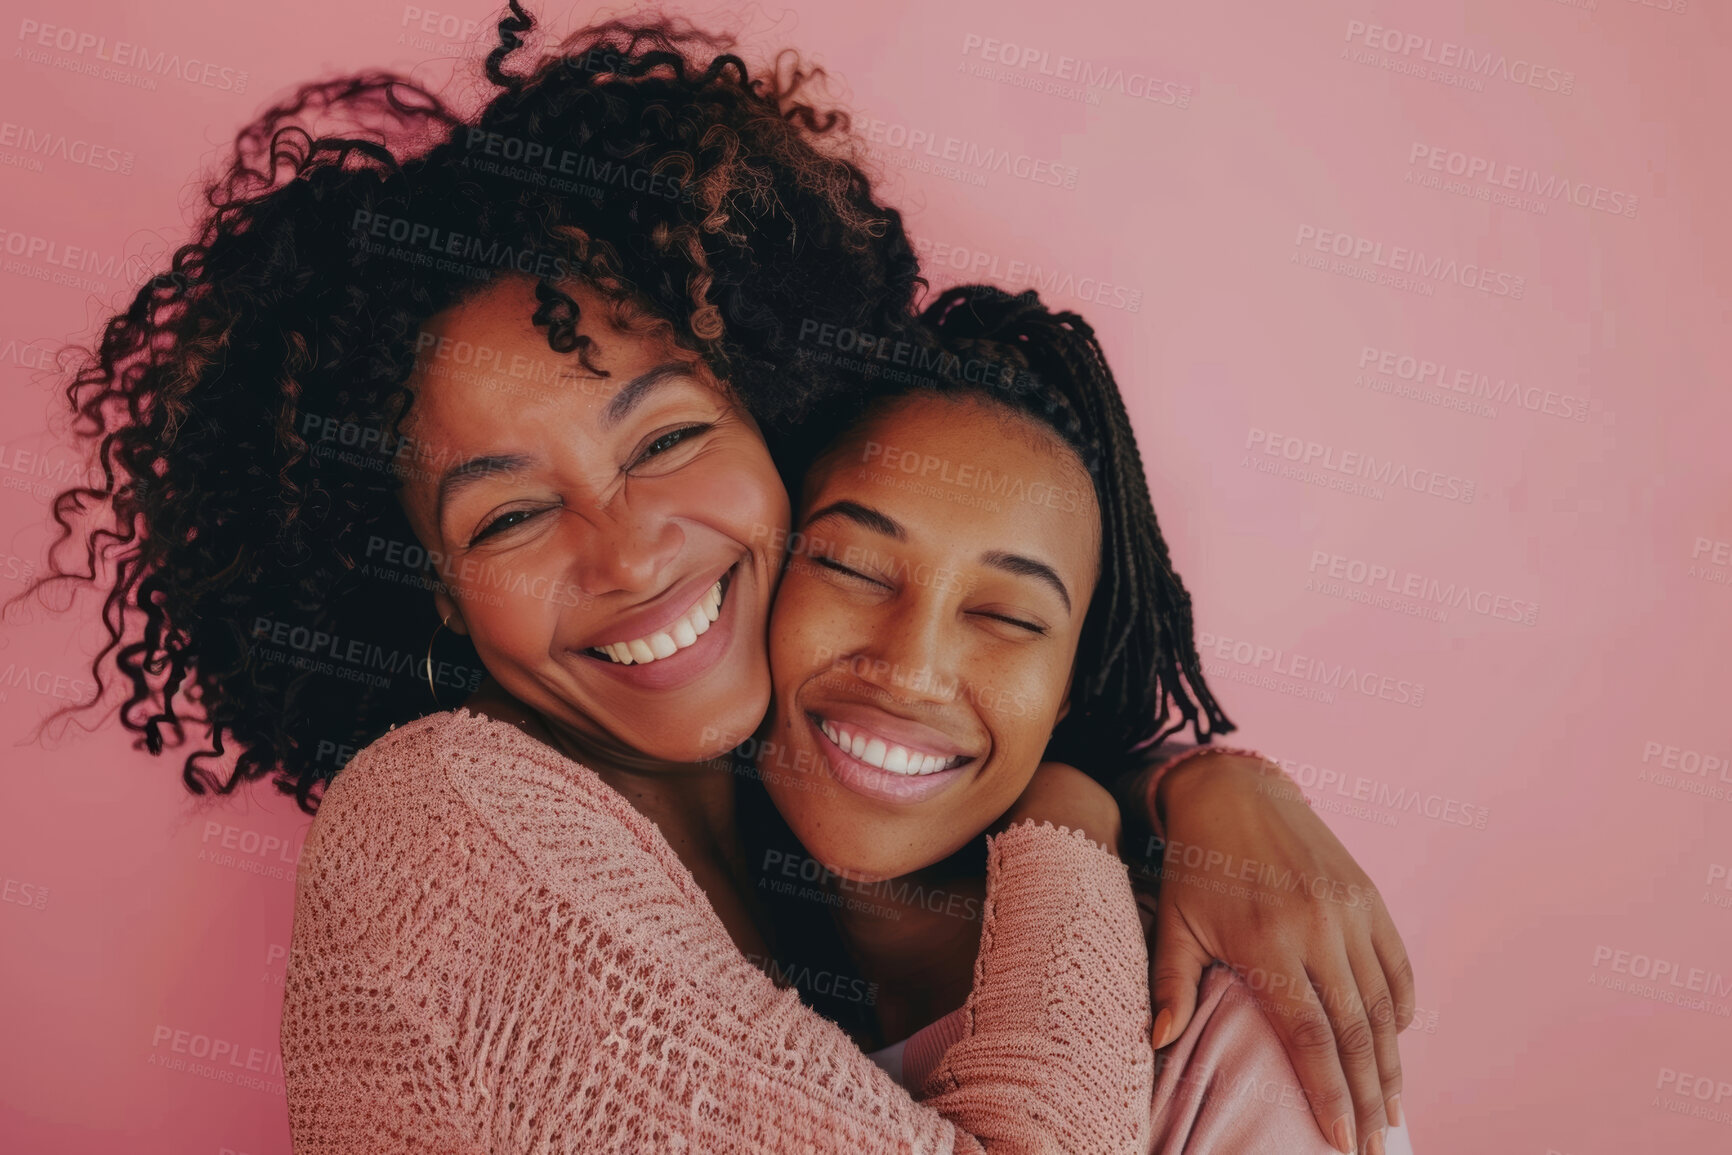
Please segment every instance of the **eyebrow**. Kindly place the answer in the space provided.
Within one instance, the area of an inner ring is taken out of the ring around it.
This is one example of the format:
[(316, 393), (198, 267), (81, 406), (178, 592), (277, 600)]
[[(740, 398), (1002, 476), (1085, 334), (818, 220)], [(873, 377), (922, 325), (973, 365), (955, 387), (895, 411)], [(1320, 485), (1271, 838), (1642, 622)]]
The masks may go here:
[(1058, 594), (1068, 613), (1074, 609), (1067, 588), (1055, 569), (1045, 563), (1030, 557), (994, 550), (982, 555), (981, 560), (983, 564), (1013, 575), (1031, 577), (1048, 585)]
[[(464, 490), (489, 476), (522, 470), (532, 462), (528, 456), (519, 454), (477, 456), (462, 462), (445, 471), (439, 482), (435, 518), (442, 522), (444, 505)], [(673, 379), (691, 377), (691, 366), (683, 362), (666, 362), (650, 369), (626, 382), (609, 401), (600, 418), (605, 428), (617, 425), (656, 387)]]
[(901, 524), (879, 511), (850, 500), (841, 500), (825, 506), (811, 514), (807, 519), (807, 525), (832, 517), (841, 517), (874, 532), (898, 541), (907, 541), (907, 535)]
[(671, 380), (693, 377), (693, 367), (690, 363), (674, 361), (660, 364), (626, 382), (608, 402), (601, 415), (603, 427), (611, 427), (624, 420), (637, 405), (655, 388)]
[(444, 471), (439, 480), (435, 515), (437, 524), (442, 524), (445, 504), (464, 490), (494, 475), (519, 471), (529, 466), (532, 459), (524, 454), (480, 455), (459, 463)]
[[(1037, 559), (1000, 550), (990, 550), (980, 556), (980, 562), (987, 566), (1012, 575), (1036, 579), (1052, 588), (1064, 604), (1067, 614), (1075, 611), (1066, 585), (1053, 567)], [(899, 541), (907, 541), (907, 533), (899, 523), (880, 511), (850, 500), (841, 500), (825, 506), (811, 514), (806, 520), (807, 526), (831, 517), (841, 517), (872, 531)]]

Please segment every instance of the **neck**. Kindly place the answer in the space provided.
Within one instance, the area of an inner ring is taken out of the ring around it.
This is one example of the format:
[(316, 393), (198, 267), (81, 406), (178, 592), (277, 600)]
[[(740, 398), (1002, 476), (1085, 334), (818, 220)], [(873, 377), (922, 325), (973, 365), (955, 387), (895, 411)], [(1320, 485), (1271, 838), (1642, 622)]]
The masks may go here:
[(885, 1040), (895, 1042), (963, 1005), (972, 985), (974, 965), (979, 947), (985, 891), (984, 878), (957, 871), (953, 864), (941, 863), (896, 878), (870, 883), (832, 877), (827, 885), (844, 900), (832, 908), (844, 943), (866, 982), (877, 984), (879, 1020)]
[(692, 764), (658, 761), (600, 739), (527, 707), (490, 680), (464, 705), (471, 710), (520, 727), (525, 733), (590, 769), (655, 826), (709, 900), (741, 950), (762, 949), (762, 914), (747, 887), (744, 851), (736, 826), (734, 780), (726, 757)]
[(730, 842), (734, 827), (734, 798), (732, 776), (725, 758), (693, 763), (673, 763), (649, 758), (636, 751), (578, 729), (527, 706), (490, 678), (464, 703), (470, 711), (512, 724), (591, 770), (657, 826), (685, 859), (678, 840), (717, 846)]
[(726, 757), (689, 764), (654, 760), (628, 750), (618, 749), (559, 721), (542, 716), (554, 746), (595, 773), (657, 827), (683, 861), (695, 869), (694, 861), (730, 862), (740, 853), (736, 827), (734, 782)]

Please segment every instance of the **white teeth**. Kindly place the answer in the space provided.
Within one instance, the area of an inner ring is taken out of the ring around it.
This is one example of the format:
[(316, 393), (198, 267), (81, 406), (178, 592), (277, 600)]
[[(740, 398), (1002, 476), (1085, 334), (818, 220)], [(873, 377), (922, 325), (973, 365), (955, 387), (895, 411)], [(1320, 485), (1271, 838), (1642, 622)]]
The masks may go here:
[(850, 731), (826, 720), (820, 722), (821, 731), (841, 749), (864, 762), (888, 772), (911, 776), (930, 774), (947, 768), (954, 759), (912, 751), (899, 745), (887, 743), (881, 739)]
[(594, 647), (613, 661), (626, 665), (647, 663), (666, 658), (694, 644), (698, 637), (705, 634), (719, 615), (722, 598), (722, 583), (718, 580), (688, 612), (665, 629), (642, 638)]

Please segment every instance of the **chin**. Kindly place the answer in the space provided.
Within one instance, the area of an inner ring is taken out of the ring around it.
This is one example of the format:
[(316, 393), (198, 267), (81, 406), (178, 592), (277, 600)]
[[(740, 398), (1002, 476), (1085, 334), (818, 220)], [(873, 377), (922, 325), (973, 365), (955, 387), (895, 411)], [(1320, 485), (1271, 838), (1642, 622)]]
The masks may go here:
[(938, 861), (943, 856), (932, 856), (913, 851), (891, 856), (885, 856), (884, 847), (888, 839), (879, 838), (873, 826), (868, 823), (847, 823), (849, 838), (846, 843), (825, 846), (822, 837), (811, 843), (801, 838), (809, 853), (828, 868), (857, 883), (875, 883), (898, 878)]
[(737, 705), (730, 704), (708, 716), (693, 737), (689, 756), (681, 757), (670, 756), (670, 760), (694, 762), (720, 757), (753, 737), (761, 724), (768, 709), (770, 693), (766, 678), (761, 694), (753, 694), (748, 701)]

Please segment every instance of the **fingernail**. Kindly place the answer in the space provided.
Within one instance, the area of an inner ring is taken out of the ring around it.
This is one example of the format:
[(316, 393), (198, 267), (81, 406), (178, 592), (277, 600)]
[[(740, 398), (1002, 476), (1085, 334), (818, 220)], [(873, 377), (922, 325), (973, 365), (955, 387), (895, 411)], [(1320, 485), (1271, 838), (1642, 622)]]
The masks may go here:
[(1170, 1041), (1167, 1037), (1171, 1030), (1174, 1016), (1171, 1010), (1164, 1007), (1159, 1013), (1155, 1021), (1153, 1031), (1153, 1047), (1158, 1050), (1165, 1046)]
[(1369, 1137), (1366, 1146), (1366, 1155), (1385, 1155), (1384, 1129), (1380, 1128)]
[(1401, 1109), (1401, 1096), (1398, 1094), (1391, 1097), (1386, 1104), (1386, 1113), (1392, 1127), (1400, 1127), (1404, 1124)]
[(1354, 1139), (1352, 1115), (1344, 1114), (1335, 1121), (1332, 1130), (1332, 1140), (1335, 1146), (1346, 1155), (1357, 1155)]

